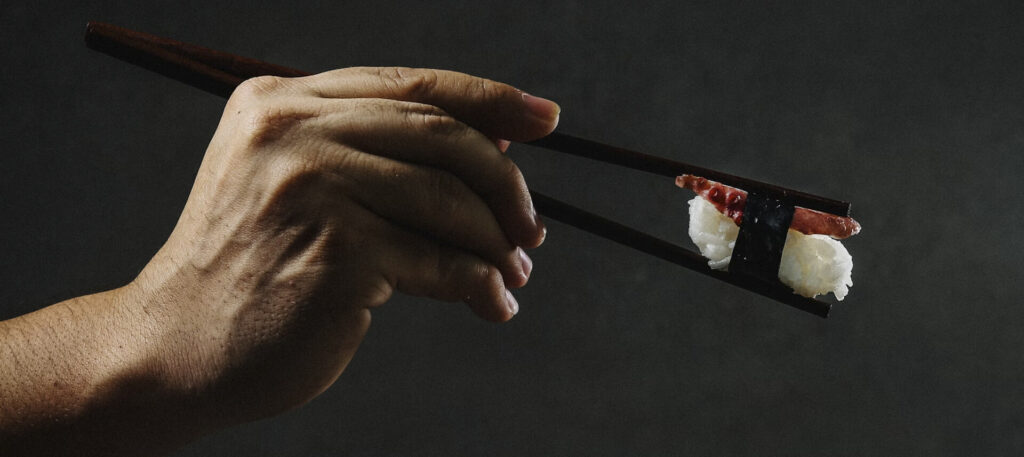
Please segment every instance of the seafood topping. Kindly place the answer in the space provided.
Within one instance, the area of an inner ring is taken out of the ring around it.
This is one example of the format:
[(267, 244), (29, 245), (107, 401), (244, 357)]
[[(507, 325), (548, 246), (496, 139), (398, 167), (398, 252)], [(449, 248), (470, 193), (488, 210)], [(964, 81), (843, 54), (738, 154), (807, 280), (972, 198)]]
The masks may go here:
[[(675, 182), (678, 187), (690, 189), (708, 201), (722, 214), (730, 218), (738, 225), (742, 223), (743, 211), (746, 204), (747, 192), (742, 190), (700, 177), (689, 175), (682, 175), (677, 177)], [(795, 210), (790, 228), (804, 234), (824, 234), (836, 239), (843, 239), (861, 232), (861, 226), (854, 219), (809, 209), (797, 206)]]

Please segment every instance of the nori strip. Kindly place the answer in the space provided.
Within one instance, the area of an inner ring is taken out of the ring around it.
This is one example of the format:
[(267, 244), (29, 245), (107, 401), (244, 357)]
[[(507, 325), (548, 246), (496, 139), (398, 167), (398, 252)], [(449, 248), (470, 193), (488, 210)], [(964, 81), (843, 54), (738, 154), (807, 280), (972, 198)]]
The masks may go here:
[(739, 231), (734, 247), (729, 266), (729, 272), (738, 276), (770, 284), (779, 284), (778, 272), (789, 227), (792, 221), (795, 208), (793, 204), (758, 193), (748, 192)]

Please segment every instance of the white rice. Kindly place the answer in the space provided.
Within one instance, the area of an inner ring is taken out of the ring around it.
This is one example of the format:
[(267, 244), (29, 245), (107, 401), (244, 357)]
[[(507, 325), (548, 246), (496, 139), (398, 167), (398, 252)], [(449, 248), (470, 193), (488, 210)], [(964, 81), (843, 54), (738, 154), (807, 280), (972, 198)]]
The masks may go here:
[[(779, 272), (780, 281), (802, 296), (811, 297), (832, 292), (839, 301), (843, 300), (852, 284), (852, 257), (840, 242), (826, 235), (805, 235), (794, 230), (789, 230), (783, 251)], [(724, 270), (728, 267), (739, 228), (733, 220), (722, 214), (709, 202), (698, 196), (689, 201), (689, 235), (712, 269)]]

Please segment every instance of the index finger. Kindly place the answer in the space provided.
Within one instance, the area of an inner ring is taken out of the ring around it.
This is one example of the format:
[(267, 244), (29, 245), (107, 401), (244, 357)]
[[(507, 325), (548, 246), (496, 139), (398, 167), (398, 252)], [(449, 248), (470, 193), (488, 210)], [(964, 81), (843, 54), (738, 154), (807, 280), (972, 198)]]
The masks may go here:
[(543, 137), (552, 132), (558, 123), (560, 107), (552, 101), (530, 95), (509, 85), (452, 71), (395, 67), (357, 67), (330, 71), (299, 79), (318, 96), (326, 98), (382, 98), (428, 104), (442, 109), (455, 118), (491, 137), (519, 141), (528, 141)]

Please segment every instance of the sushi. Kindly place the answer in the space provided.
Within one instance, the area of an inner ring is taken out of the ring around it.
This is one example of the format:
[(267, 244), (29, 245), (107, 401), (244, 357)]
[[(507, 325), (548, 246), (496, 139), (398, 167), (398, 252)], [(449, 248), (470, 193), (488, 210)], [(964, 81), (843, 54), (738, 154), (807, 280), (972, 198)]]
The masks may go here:
[[(861, 225), (852, 219), (796, 206), (787, 233), (778, 268), (778, 280), (800, 295), (811, 298), (832, 292), (839, 301), (844, 299), (852, 285), (852, 257), (839, 240), (860, 233)], [(683, 175), (676, 179), (676, 186), (692, 190), (698, 195), (689, 201), (689, 236), (708, 262), (709, 267), (716, 270), (728, 270), (743, 217), (747, 193), (739, 189), (692, 175)]]

